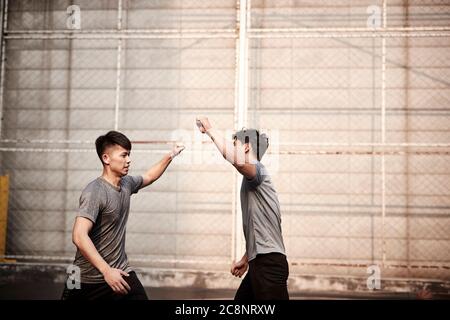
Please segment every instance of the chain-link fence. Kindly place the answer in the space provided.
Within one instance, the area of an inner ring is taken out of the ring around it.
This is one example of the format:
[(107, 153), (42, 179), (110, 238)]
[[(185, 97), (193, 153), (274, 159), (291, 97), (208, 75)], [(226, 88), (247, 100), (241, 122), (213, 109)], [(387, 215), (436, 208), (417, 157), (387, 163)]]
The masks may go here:
[(140, 174), (159, 159), (174, 141), (182, 140), (189, 146), (157, 183), (133, 197), (127, 231), (127, 252), (133, 263), (178, 268), (227, 270), (230, 260), (239, 256), (243, 243), (238, 207), (240, 179), (195, 129), (195, 116), (205, 114), (223, 131), (244, 126), (267, 129), (272, 139), (266, 161), (271, 161), (271, 174), (281, 202), (283, 232), (292, 274), (366, 275), (367, 266), (380, 265), (384, 276), (448, 279), (450, 275), (450, 128), (449, 89), (450, 3), (446, 1), (320, 1), (217, 1), (110, 1), (10, 1), (4, 3), (2, 79), (1, 173), (11, 176), (6, 257), (17, 259), (71, 260), (75, 251), (70, 234), (80, 194), (85, 185), (100, 174), (101, 166), (93, 147), (94, 138), (112, 129), (118, 129), (134, 140), (132, 175)]

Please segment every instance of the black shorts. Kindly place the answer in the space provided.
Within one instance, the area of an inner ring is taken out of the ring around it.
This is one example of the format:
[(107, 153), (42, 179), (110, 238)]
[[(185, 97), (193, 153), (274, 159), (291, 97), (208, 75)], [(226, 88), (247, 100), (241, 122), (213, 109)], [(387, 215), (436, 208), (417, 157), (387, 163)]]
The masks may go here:
[(124, 280), (127, 282), (131, 289), (126, 295), (115, 293), (111, 288), (106, 282), (102, 283), (94, 284), (81, 283), (81, 289), (68, 289), (66, 284), (61, 298), (63, 300), (148, 300), (145, 290), (134, 271), (130, 271), (128, 277), (124, 276)]
[(287, 281), (289, 274), (289, 268), (286, 256), (280, 253), (270, 253), (266, 254), (258, 254), (254, 259), (249, 262), (249, 269), (240, 286), (235, 295), (235, 300), (289, 300), (289, 297), (287, 287)]

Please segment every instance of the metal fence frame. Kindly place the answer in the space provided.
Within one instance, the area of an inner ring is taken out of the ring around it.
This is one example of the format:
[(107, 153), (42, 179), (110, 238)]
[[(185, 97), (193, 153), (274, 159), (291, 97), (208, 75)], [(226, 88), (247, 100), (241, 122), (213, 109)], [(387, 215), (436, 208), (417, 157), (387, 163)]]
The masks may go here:
[[(0, 33), (1, 40), (0, 107), (0, 118), (2, 114), (5, 72), (5, 48), (8, 39), (117, 39), (117, 71), (114, 130), (119, 130), (120, 90), (122, 39), (236, 39), (234, 129), (242, 128), (247, 122), (249, 87), (249, 40), (261, 38), (379, 38), (381, 42), (381, 101), (380, 105), (381, 133), (381, 143), (280, 143), (286, 147), (312, 147), (316, 150), (294, 151), (279, 151), (280, 154), (373, 154), (380, 155), (381, 163), (381, 200), (380, 215), (382, 219), (382, 257), (381, 266), (385, 268), (436, 268), (450, 269), (450, 266), (418, 266), (390, 264), (386, 262), (386, 246), (384, 232), (386, 213), (386, 178), (385, 155), (394, 154), (417, 153), (450, 155), (450, 143), (445, 142), (429, 143), (390, 143), (386, 138), (386, 39), (404, 37), (450, 37), (450, 27), (388, 27), (387, 14), (387, 0), (382, 0), (382, 26), (374, 29), (368, 28), (251, 28), (251, 0), (236, 0), (236, 29), (122, 29), (123, 0), (118, 0), (117, 21), (117, 28), (110, 30), (8, 30), (7, 20), (8, 8), (8, 0), (3, 0), (0, 24), (2, 29)], [(232, 259), (239, 259), (244, 249), (244, 239), (241, 231), (242, 219), (240, 212), (239, 190), (240, 186), (237, 174), (234, 174), (233, 202)], [(91, 152), (91, 149), (31, 148), (0, 147), (0, 151), (21, 152)], [(49, 140), (25, 140), (3, 139), (0, 135), (0, 143), (59, 144), (57, 143), (85, 144), (93, 141)], [(68, 257), (47, 257), (10, 255), (5, 257), (12, 258), (56, 260), (66, 260)], [(145, 143), (162, 145), (172, 143), (171, 141), (146, 141)], [(404, 148), (433, 149), (428, 151), (404, 151)], [(160, 153), (164, 150), (138, 150), (136, 152)], [(362, 267), (355, 264), (338, 264), (350, 267)], [(339, 151), (330, 151), (328, 147), (339, 148)], [(354, 147), (362, 148), (366, 151), (354, 151)], [(337, 264), (324, 263), (319, 265), (332, 266)]]

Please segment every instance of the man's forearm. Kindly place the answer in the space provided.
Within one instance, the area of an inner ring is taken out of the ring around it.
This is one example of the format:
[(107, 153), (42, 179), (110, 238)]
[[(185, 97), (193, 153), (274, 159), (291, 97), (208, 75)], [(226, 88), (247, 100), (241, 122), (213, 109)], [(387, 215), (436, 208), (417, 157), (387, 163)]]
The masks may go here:
[(236, 155), (234, 151), (235, 151), (233, 144), (229, 141), (227, 141), (219, 131), (213, 128), (210, 128), (206, 133), (211, 139), (214, 143), (219, 151), (226, 160), (232, 164), (239, 163), (244, 163), (243, 159), (239, 162), (239, 159), (236, 159)]
[(108, 264), (101, 256), (98, 252), (92, 241), (88, 235), (84, 235), (79, 237), (76, 243), (77, 248), (78, 248), (83, 256), (95, 267), (103, 274), (111, 267)]
[(171, 162), (172, 158), (170, 154), (167, 154), (156, 164), (149, 169), (145, 174), (149, 180), (150, 184), (151, 183), (157, 180), (165, 171)]

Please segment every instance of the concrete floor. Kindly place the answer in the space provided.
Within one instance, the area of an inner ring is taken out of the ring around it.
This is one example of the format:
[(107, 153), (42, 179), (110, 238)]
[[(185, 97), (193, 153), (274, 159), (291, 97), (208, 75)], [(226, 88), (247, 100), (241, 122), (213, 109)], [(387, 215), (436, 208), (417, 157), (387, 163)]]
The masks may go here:
[[(13, 283), (8, 283), (0, 284), (0, 300), (59, 300), (63, 289), (63, 283), (44, 283), (17, 282)], [(189, 288), (149, 287), (145, 287), (148, 296), (150, 300), (188, 300), (192, 299), (197, 300), (232, 300), (236, 290), (226, 289), (211, 289)], [(407, 293), (389, 294), (375, 294), (367, 295), (332, 292), (328, 293), (298, 292), (290, 292), (290, 298), (293, 300), (314, 300), (369, 299), (369, 300), (376, 299), (416, 299), (416, 296)], [(442, 299), (449, 299), (449, 297), (434, 296), (433, 298)]]
[[(325, 280), (334, 281), (340, 281), (348, 286), (343, 286), (344, 290), (337, 291), (331, 286), (322, 286), (322, 290), (313, 290), (311, 285), (315, 278), (298, 276), (291, 279), (295, 282), (289, 289), (289, 295), (292, 300), (314, 300), (366, 299), (370, 300), (385, 299), (445, 299), (450, 300), (450, 284), (440, 281), (415, 283), (414, 281), (391, 282), (387, 279), (383, 281), (387, 289), (382, 291), (370, 291), (358, 290), (358, 282), (354, 279), (327, 278), (325, 277), (319, 278), (326, 284)], [(177, 273), (172, 270), (141, 269), (140, 280), (144, 284), (149, 300), (186, 300), (193, 299), (198, 300), (209, 299), (232, 300), (234, 296), (239, 283), (234, 283), (227, 289), (212, 289), (206, 287), (206, 278), (211, 279), (216, 284), (229, 284), (229, 278), (219, 273), (189, 272)], [(0, 300), (59, 300), (63, 291), (66, 272), (64, 264), (26, 263), (6, 263), (0, 265)], [(171, 286), (173, 279), (177, 279), (177, 287)], [(350, 285), (357, 289), (349, 290)]]
[[(0, 300), (56, 300), (60, 299), (64, 285), (63, 283), (40, 283), (36, 284), (30, 283), (10, 283), (6, 284), (0, 285)], [(205, 299), (232, 299), (234, 296), (234, 290), (215, 290), (192, 288), (162, 288), (146, 287), (146, 293), (151, 300), (162, 300)]]

